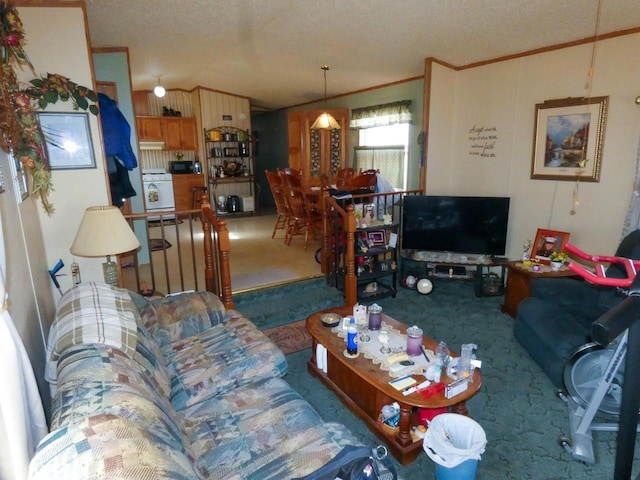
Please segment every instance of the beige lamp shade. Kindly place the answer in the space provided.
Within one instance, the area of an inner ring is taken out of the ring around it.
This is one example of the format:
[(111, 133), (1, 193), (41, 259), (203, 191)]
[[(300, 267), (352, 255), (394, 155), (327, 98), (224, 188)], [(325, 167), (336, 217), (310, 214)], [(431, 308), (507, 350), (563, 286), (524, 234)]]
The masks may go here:
[(74, 255), (82, 257), (99, 257), (119, 254), (131, 251), (140, 247), (140, 243), (119, 209), (114, 206), (94, 206), (86, 209), (70, 251)]
[(339, 124), (333, 116), (327, 112), (323, 112), (315, 121), (310, 128), (312, 129), (325, 130), (335, 130), (341, 128)]
[(327, 72), (330, 66), (324, 65), (320, 68), (324, 71), (324, 107), (325, 111), (319, 115), (315, 121), (310, 128), (314, 130), (336, 130), (341, 128), (339, 124), (331, 114), (326, 111), (327, 87)]

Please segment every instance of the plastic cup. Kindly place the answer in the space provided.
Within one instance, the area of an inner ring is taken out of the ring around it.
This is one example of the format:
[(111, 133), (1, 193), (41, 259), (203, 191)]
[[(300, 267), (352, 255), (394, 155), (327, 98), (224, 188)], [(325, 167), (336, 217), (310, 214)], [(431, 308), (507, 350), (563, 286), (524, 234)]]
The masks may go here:
[(418, 356), (423, 354), (421, 349), (423, 336), (423, 330), (416, 326), (412, 326), (407, 329), (407, 346), (406, 353), (410, 356)]
[(374, 304), (369, 307), (368, 326), (369, 330), (375, 331), (380, 330), (382, 321), (382, 307), (376, 304)]

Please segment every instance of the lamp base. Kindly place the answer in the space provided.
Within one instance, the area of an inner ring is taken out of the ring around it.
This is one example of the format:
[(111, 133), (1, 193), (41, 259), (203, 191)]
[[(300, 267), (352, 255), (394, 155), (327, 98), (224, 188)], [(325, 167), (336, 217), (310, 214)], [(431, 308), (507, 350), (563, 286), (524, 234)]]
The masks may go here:
[(103, 268), (103, 272), (104, 278), (105, 283), (114, 286), (118, 286), (119, 281), (118, 274), (117, 265), (115, 262), (111, 261), (109, 257), (108, 257), (106, 262), (102, 264)]

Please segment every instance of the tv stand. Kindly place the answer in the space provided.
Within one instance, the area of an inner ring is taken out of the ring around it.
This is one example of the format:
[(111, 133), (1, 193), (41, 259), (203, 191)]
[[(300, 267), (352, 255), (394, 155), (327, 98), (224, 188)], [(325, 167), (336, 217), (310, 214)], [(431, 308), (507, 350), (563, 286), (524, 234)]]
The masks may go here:
[[(471, 280), (474, 282), (474, 289), (476, 296), (495, 296), (504, 294), (505, 275), (508, 259), (504, 257), (497, 257), (489, 255), (469, 255), (445, 252), (436, 252), (414, 251), (401, 251), (401, 284), (407, 288), (407, 277), (412, 276), (419, 280), (423, 278), (431, 278)], [(500, 275), (490, 271), (492, 266), (500, 268)]]

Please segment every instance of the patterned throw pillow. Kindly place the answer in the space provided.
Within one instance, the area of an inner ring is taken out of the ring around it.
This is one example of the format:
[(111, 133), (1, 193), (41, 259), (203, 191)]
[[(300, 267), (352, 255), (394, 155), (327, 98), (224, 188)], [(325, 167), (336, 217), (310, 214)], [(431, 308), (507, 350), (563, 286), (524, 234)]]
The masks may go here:
[(74, 287), (64, 294), (59, 303), (56, 314), (56, 318), (50, 329), (47, 345), (47, 359), (46, 378), (51, 384), (56, 384), (56, 363), (61, 354), (66, 350), (76, 345), (99, 343), (117, 348), (132, 357), (135, 353), (137, 340), (137, 310), (126, 290), (103, 284), (88, 282)]

